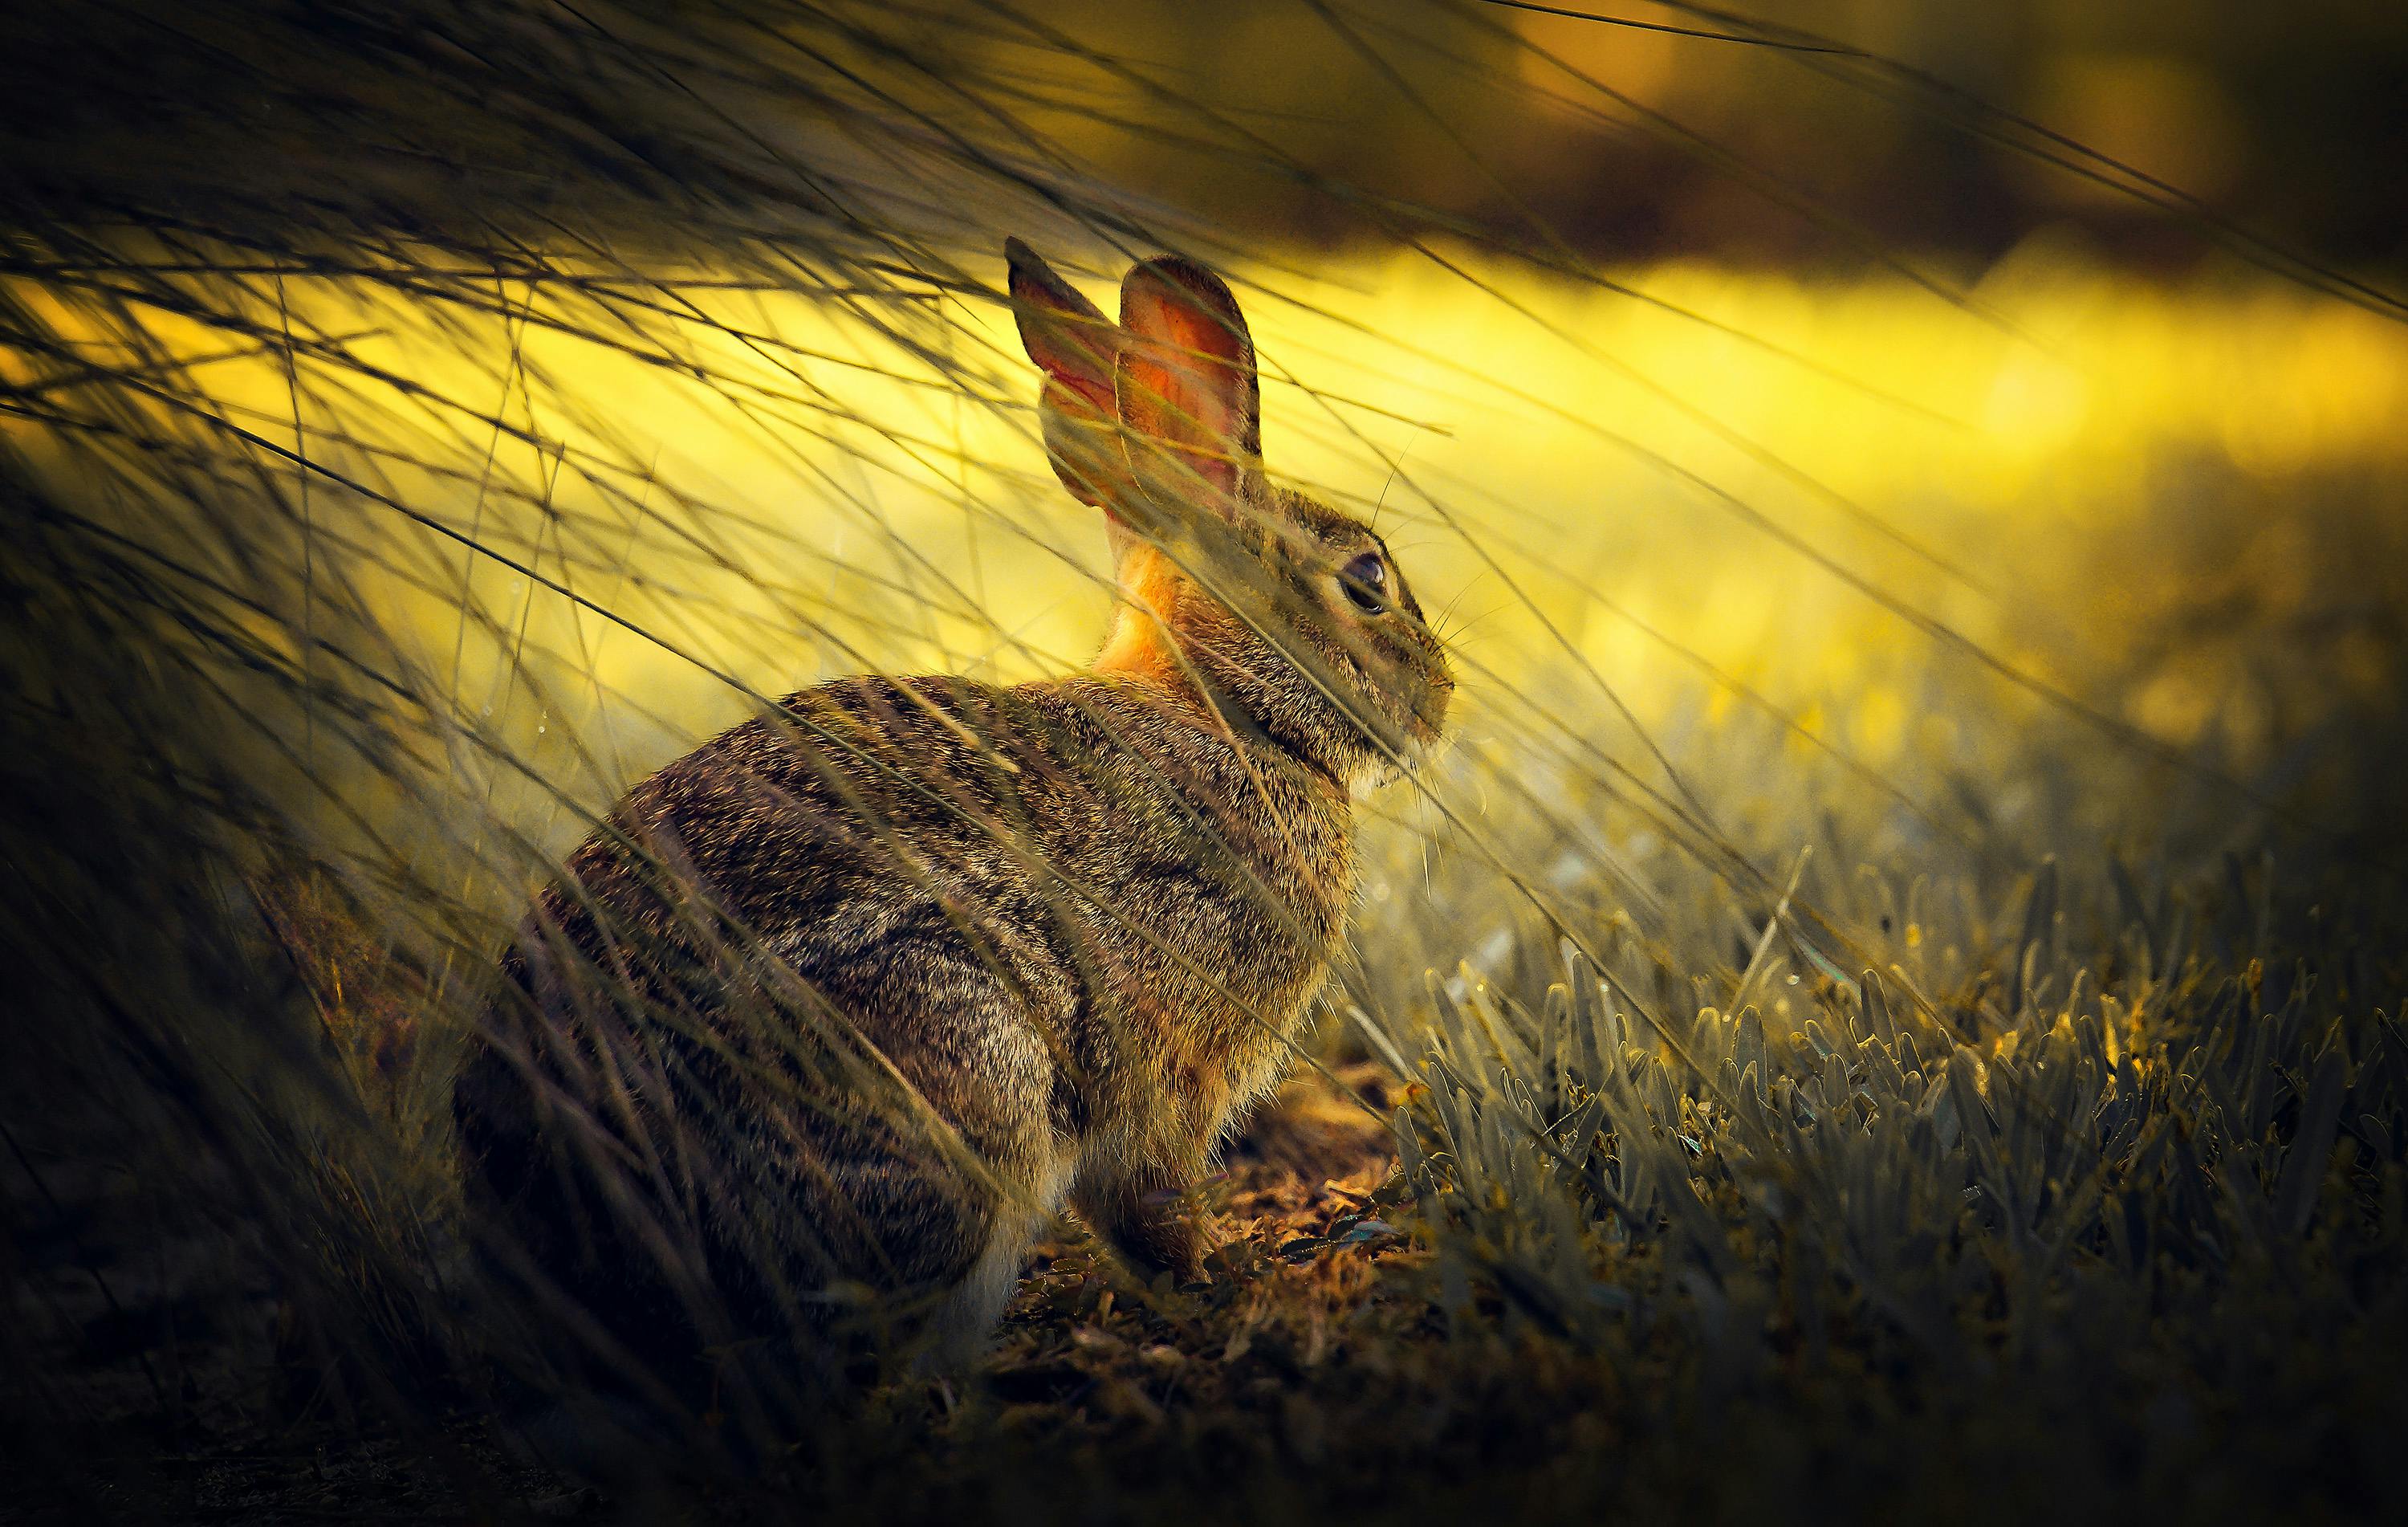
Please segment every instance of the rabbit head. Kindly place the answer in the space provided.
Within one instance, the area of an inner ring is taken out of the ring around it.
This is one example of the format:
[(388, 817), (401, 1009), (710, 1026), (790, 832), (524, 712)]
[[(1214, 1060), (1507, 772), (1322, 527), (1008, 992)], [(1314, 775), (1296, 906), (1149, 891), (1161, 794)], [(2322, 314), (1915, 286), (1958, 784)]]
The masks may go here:
[(1261, 459), (1258, 379), (1252, 338), (1235, 298), (1222, 280), (1189, 260), (1164, 255), (1134, 265), (1122, 282), (1120, 320), (1115, 324), (1015, 238), (1007, 241), (1010, 295), (1025, 350), (1044, 374), (1039, 407), (1050, 460), (1066, 488), (1107, 515), (1124, 601), (1096, 669), (1142, 674), (1215, 712), (1233, 727), (1287, 751), (1342, 785), (1362, 785), (1407, 763), (1438, 737), (1454, 684), (1444, 655), (1386, 546), (1366, 524), (1267, 478)]

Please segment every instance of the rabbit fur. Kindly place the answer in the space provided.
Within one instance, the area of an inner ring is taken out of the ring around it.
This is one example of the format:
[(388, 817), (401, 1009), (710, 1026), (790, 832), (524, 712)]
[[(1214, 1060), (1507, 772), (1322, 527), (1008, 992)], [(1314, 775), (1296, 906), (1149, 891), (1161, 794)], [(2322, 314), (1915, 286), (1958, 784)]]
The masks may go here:
[(1025, 346), (1043, 375), (1039, 405), (1051, 463), (1070, 493), (1106, 513), (1122, 594), (1109, 639), (1088, 670), (1011, 688), (948, 677), (849, 677), (796, 694), (638, 783), (535, 900), (455, 1088), (454, 1105), (487, 1267), (515, 1287), (570, 1301), (570, 1324), (595, 1354), (679, 1375), (767, 1336), (787, 1364), (839, 1321), (871, 1310), (884, 1333), (958, 1362), (975, 1352), (1004, 1306), (1039, 1229), (1065, 1203), (1142, 1274), (1198, 1277), (1207, 1246), (1178, 1202), (1240, 1113), (1277, 1080), (1353, 899), (1354, 796), (1437, 739), (1453, 684), (1443, 655), (1379, 537), (1362, 524), (1263, 476), (1253, 342), (1228, 287), (1191, 261), (1162, 256), (1129, 270), (1115, 324), (1014, 239), (1009, 289)]

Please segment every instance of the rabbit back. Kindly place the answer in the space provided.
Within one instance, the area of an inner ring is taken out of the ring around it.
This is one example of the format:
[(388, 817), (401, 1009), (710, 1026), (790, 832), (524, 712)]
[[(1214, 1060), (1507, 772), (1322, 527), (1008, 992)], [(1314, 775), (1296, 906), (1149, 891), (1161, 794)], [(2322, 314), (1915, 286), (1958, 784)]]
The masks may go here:
[(542, 894), (504, 964), (508, 982), (458, 1093), (465, 1141), (482, 1198), (509, 1223), (542, 1276), (623, 1329), (709, 1337), (812, 1324), (821, 1290), (841, 1284), (933, 1299), (975, 1283), (991, 1249), (1059, 1203), (1073, 1176), (1186, 1140), (1209, 1142), (1273, 1076), (1350, 899), (1351, 819), (1342, 789), (1282, 757), (1257, 757), (1125, 680), (1089, 676), (1010, 689), (953, 678), (845, 680), (792, 697), (776, 713), (735, 727), (638, 785)]

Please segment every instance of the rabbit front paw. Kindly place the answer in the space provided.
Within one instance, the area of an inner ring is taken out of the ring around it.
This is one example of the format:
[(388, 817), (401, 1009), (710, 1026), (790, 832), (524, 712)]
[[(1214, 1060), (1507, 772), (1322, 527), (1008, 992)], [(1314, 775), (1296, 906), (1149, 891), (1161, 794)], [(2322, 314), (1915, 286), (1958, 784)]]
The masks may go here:
[(1166, 1272), (1176, 1286), (1211, 1281), (1204, 1266), (1210, 1247), (1182, 1192), (1175, 1187), (1120, 1184), (1107, 1190), (1079, 1194), (1074, 1205), (1091, 1229), (1111, 1247), (1140, 1278), (1149, 1282)]

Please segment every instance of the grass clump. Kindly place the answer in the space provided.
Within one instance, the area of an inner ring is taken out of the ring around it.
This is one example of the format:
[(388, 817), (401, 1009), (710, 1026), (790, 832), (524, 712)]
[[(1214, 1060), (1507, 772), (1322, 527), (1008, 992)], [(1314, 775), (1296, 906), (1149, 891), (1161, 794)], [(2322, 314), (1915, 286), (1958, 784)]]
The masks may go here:
[[(1140, 1285), (1066, 1219), (1031, 1266), (988, 1363), (967, 1378), (892, 1382), (796, 1444), (775, 1491), (627, 1505), (631, 1515), (1659, 1520), (1671, 1514), (2363, 1516), (2394, 1507), (2408, 1202), (2401, 574), (2399, 333), (2369, 307), (2183, 294), (2024, 258), (1958, 307), (1925, 286), (1617, 271), (1310, 175), (1215, 104), (1064, 40), (1033, 11), (982, 5), (952, 71), (867, 7), (671, 27), (630, 8), (421, 6), (405, 24), (225, 7), (113, 9), (93, 54), (127, 60), (83, 114), (21, 92), (1, 304), (0, 856), (11, 1021), (0, 1037), (7, 1296), (0, 1491), (58, 1520), (509, 1520), (562, 1489), (493, 1435), (492, 1339), (460, 1285), (449, 1082), (494, 958), (534, 884), (629, 781), (793, 686), (849, 671), (1058, 672), (1100, 628), (1099, 527), (1052, 487), (994, 291), (1002, 232), (1057, 235), (1105, 269), (1135, 249), (1190, 248), (1241, 273), (1283, 421), (1329, 498), (1377, 513), (1418, 586), (1438, 586), (1465, 678), (1456, 749), (1375, 800), (1351, 946), (1299, 1078), (1194, 1196), (1221, 1246), (1204, 1288)], [(1093, 172), (1046, 134), (1102, 71), (1125, 108), (1247, 180), (1301, 185), (1383, 254), (1284, 258)], [(39, 69), (77, 53), (42, 20), (11, 18)]]

